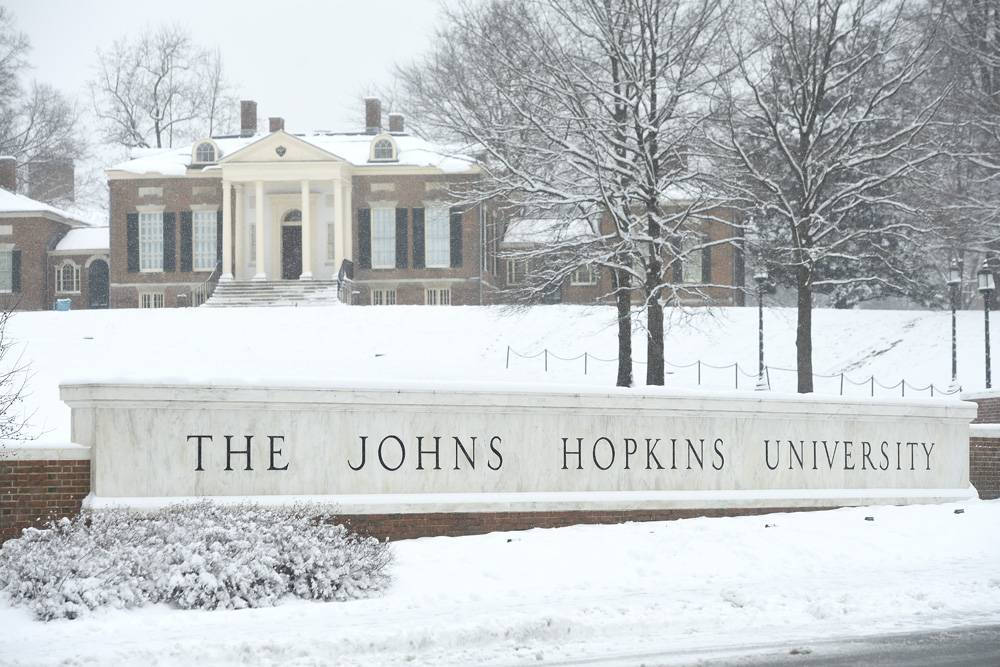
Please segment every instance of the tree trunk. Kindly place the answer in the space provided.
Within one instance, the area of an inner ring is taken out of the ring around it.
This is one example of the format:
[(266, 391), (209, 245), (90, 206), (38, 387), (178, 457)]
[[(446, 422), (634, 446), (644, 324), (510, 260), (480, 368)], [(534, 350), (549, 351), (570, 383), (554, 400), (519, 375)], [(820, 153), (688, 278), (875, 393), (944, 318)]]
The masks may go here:
[(797, 326), (796, 337), (798, 388), (798, 393), (813, 393), (812, 340), (811, 336), (812, 294), (807, 267), (799, 267), (797, 271)]
[(654, 298), (647, 305), (647, 329), (648, 333), (647, 346), (647, 368), (646, 385), (664, 385), (664, 340), (663, 307), (658, 298)]
[(631, 297), (629, 288), (630, 278), (628, 273), (622, 270), (615, 270), (613, 273), (618, 321), (618, 374), (616, 385), (623, 387), (631, 387), (633, 383), (631, 332)]

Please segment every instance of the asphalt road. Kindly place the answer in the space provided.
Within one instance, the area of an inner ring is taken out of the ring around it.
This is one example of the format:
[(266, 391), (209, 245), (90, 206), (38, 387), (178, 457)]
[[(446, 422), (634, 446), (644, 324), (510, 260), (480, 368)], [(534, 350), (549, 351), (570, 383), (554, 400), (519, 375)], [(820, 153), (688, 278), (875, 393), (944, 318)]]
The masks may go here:
[(615, 667), (632, 666), (655, 667), (680, 665), (698, 667), (911, 667), (1000, 667), (1000, 625), (960, 627), (952, 630), (877, 635), (848, 639), (805, 641), (756, 646), (744, 653), (739, 648), (731, 647), (678, 653), (654, 651), (625, 652), (576, 661), (539, 663), (545, 665), (585, 665), (589, 667)]

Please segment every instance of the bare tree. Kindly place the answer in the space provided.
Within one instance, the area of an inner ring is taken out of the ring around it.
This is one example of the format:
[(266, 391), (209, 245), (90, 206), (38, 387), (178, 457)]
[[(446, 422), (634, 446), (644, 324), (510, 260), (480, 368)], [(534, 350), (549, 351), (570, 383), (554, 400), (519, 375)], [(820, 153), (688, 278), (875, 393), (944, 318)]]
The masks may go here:
[(719, 0), (520, 0), (463, 5), (450, 12), (435, 49), (420, 63), (400, 70), (401, 89), (407, 106), (428, 132), (461, 140), (483, 155), (485, 178), (473, 184), (466, 197), (495, 203), (506, 217), (548, 219), (548, 242), (506, 254), (509, 259), (531, 262), (533, 270), (521, 293), (542, 299), (582, 266), (597, 266), (611, 272), (619, 323), (619, 385), (631, 385), (631, 328), (633, 299), (647, 315), (647, 385), (664, 383), (664, 303), (678, 303), (681, 292), (699, 292), (676, 280), (678, 264), (707, 245), (698, 232), (719, 203), (706, 196), (696, 160), (690, 160), (699, 125), (708, 114), (707, 98), (717, 79), (717, 52), (727, 5)]
[(166, 25), (143, 33), (135, 40), (120, 39), (107, 51), (98, 50), (96, 74), (90, 85), (94, 109), (101, 123), (105, 141), (126, 147), (172, 147), (175, 141), (186, 141), (217, 130), (223, 108), (233, 106), (231, 89), (223, 73), (221, 56), (196, 45), (187, 31), (176, 25)]
[[(722, 105), (722, 137), (713, 140), (720, 153), (720, 183), (752, 217), (762, 254), (776, 272), (786, 272), (797, 291), (797, 359), (799, 392), (812, 392), (812, 315), (814, 290), (825, 287), (907, 279), (904, 257), (883, 251), (883, 239), (905, 241), (919, 231), (899, 187), (901, 181), (935, 154), (924, 144), (926, 128), (948, 91), (939, 89), (915, 108), (904, 101), (925, 74), (932, 40), (908, 21), (905, 0), (755, 0), (745, 5), (746, 14), (733, 23), (729, 38), (739, 66)], [(850, 270), (831, 271), (838, 261)]]
[(79, 109), (70, 99), (47, 84), (34, 81), (25, 86), (22, 80), (28, 65), (29, 40), (25, 34), (17, 30), (11, 12), (0, 6), (0, 155), (14, 156), (17, 164), (18, 189), (23, 189), (32, 170), (37, 174), (48, 163), (78, 160), (87, 154), (87, 145), (81, 133)]

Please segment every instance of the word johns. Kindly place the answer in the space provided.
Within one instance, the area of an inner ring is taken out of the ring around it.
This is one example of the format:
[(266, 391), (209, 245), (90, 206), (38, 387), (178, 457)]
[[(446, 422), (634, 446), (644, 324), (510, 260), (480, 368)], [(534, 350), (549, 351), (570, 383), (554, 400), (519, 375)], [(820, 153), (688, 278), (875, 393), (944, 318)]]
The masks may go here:
[[(388, 471), (397, 471), (403, 466), (407, 456), (407, 447), (401, 438), (395, 435), (387, 435), (379, 441), (376, 450), (379, 466)], [(430, 470), (441, 470), (442, 436), (416, 436), (416, 455), (410, 458), (416, 460), (415, 470), (425, 470), (425, 456)], [(453, 450), (446, 438), (444, 444), (447, 449), (446, 453), (454, 454), (446, 464), (453, 464), (453, 470), (460, 470), (464, 465), (470, 469), (476, 469), (477, 444), (476, 437), (472, 436), (464, 441), (457, 436), (453, 436)], [(492, 436), (484, 446), (488, 448), (486, 465), (490, 470), (497, 471), (502, 467), (503, 457), (499, 449), (502, 442), (500, 436)], [(356, 472), (366, 467), (368, 436), (360, 436), (360, 460), (356, 465), (348, 460), (349, 467)], [(413, 453), (413, 442), (409, 451)]]
[(912, 441), (891, 443), (885, 440), (875, 445), (868, 441), (835, 440), (831, 443), (825, 440), (776, 441), (764, 440), (764, 453), (766, 466), (772, 470), (787, 464), (789, 470), (812, 468), (810, 469), (877, 470), (885, 471), (894, 466), (895, 470), (916, 470), (918, 464), (923, 464), (923, 470), (930, 470), (930, 459), (935, 443)]

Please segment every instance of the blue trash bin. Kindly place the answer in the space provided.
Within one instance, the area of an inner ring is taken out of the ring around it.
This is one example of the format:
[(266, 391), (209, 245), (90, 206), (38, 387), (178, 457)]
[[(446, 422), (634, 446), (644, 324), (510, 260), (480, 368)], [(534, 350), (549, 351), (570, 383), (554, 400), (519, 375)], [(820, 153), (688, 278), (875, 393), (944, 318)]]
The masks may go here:
[(67, 298), (60, 298), (55, 300), (54, 310), (59, 311), (71, 311), (71, 299)]

